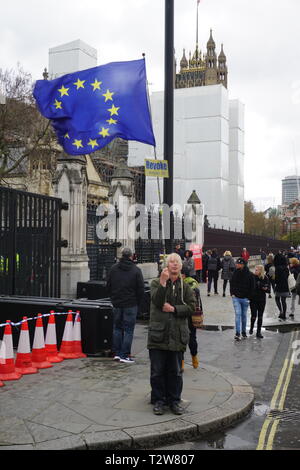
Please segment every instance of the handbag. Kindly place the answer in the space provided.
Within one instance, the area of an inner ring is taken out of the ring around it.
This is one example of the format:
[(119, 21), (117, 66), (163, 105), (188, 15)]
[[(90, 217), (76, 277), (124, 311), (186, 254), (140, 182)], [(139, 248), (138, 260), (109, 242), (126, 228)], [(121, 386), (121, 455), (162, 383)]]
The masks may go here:
[(203, 326), (204, 317), (202, 309), (199, 308), (201, 307), (197, 307), (195, 311), (192, 315), (192, 323), (194, 327), (199, 329), (204, 327)]
[(294, 275), (291, 273), (289, 273), (288, 280), (288, 286), (290, 291), (291, 291), (295, 288), (296, 284), (296, 281)]

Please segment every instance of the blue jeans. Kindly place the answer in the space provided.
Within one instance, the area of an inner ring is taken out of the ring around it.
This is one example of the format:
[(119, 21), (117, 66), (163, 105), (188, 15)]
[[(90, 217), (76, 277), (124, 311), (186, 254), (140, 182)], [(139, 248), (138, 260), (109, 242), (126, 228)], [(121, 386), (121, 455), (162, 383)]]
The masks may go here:
[(132, 307), (120, 308), (113, 308), (114, 321), (113, 334), (113, 350), (116, 356), (118, 356), (121, 358), (126, 358), (130, 354), (137, 314), (138, 309), (137, 305)]
[(246, 333), (247, 316), (247, 312), (249, 304), (249, 299), (245, 298), (232, 297), (235, 314), (235, 320), (236, 334), (240, 335), (242, 330), (242, 333)]

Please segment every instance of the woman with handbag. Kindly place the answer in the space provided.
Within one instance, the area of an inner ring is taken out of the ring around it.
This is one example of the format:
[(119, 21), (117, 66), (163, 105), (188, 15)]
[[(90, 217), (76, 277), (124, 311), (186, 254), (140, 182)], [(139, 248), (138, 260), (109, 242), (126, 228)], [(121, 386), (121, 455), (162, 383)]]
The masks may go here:
[[(274, 259), (274, 255), (271, 253), (269, 253), (266, 260), (265, 271), (268, 278), (272, 287), (274, 294), (275, 292), (275, 274)], [(271, 290), (270, 289), (269, 298), (272, 298), (271, 294)]]
[(298, 259), (296, 258), (290, 258), (289, 261), (290, 269), (290, 273), (294, 276), (295, 282), (295, 286), (290, 289), (292, 297), (291, 301), (291, 305), (289, 317), (293, 320), (294, 319), (295, 307), (295, 303), (297, 295), (296, 288), (296, 283), (298, 276), (300, 273), (300, 263)]
[[(183, 267), (181, 271), (181, 275), (183, 282), (189, 285), (193, 291), (195, 295), (196, 303), (196, 312), (200, 314), (196, 316), (199, 324), (199, 317), (201, 322), (203, 321), (202, 306), (199, 284), (196, 280), (189, 275), (189, 271), (187, 268)], [(192, 359), (192, 364), (194, 368), (198, 368), (199, 362), (198, 355), (197, 357), (198, 351), (198, 346), (196, 332), (197, 334), (197, 326), (200, 327), (200, 324), (196, 326), (196, 325), (193, 321), (193, 315), (188, 318), (188, 325), (190, 334), (189, 337), (189, 342), (188, 344)], [(184, 370), (184, 358), (182, 361), (182, 370)]]
[(286, 299), (290, 297), (289, 285), (288, 284), (289, 270), (287, 264), (287, 259), (283, 254), (279, 253), (274, 256), (275, 276), (275, 301), (280, 313), (278, 318), (282, 320), (286, 320), (286, 312), (287, 308)]

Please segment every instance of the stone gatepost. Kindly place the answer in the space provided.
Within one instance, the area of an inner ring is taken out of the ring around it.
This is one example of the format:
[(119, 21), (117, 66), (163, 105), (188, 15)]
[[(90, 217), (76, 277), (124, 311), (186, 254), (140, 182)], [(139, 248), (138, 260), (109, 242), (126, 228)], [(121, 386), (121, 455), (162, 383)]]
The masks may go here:
[(86, 245), (87, 205), (87, 185), (86, 160), (84, 156), (78, 156), (74, 157), (63, 154), (57, 160), (57, 168), (52, 182), (53, 184), (54, 195), (62, 199), (63, 203), (68, 203), (68, 210), (62, 210), (62, 239), (68, 245), (62, 248), (61, 257), (61, 297), (76, 298), (77, 282), (85, 282), (89, 280), (90, 275)]
[(110, 204), (116, 207), (118, 215), (116, 219), (116, 233), (115, 231), (116, 240), (122, 244), (117, 250), (118, 259), (121, 255), (122, 248), (127, 247), (131, 248), (134, 253), (135, 251), (134, 222), (135, 216), (135, 211), (133, 210), (135, 203), (135, 197), (134, 178), (129, 169), (125, 158), (121, 158), (118, 166), (113, 173), (111, 181), (111, 187), (108, 195)]
[(202, 247), (204, 243), (204, 207), (199, 198), (195, 190), (194, 189), (185, 207), (185, 219), (188, 219), (185, 225), (185, 238), (187, 238), (187, 244), (186, 248), (188, 249), (191, 244), (199, 245)]

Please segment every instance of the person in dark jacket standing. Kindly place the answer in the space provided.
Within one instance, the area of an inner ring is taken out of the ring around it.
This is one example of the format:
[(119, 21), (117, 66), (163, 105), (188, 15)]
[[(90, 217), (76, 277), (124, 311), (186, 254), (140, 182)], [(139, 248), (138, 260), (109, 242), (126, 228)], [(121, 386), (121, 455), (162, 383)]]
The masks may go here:
[(235, 264), (234, 260), (230, 251), (225, 251), (223, 256), (224, 256), (221, 262), (221, 266), (222, 270), (221, 275), (221, 279), (223, 279), (223, 297), (227, 296), (226, 295), (226, 291), (227, 283), (231, 280), (233, 273), (235, 269)]
[(122, 252), (122, 256), (119, 262), (112, 267), (108, 276), (107, 285), (108, 290), (113, 306), (114, 321), (113, 334), (113, 350), (115, 354), (114, 359), (126, 363), (132, 363), (135, 361), (128, 355), (130, 354), (137, 314), (139, 305), (142, 301), (144, 296), (144, 280), (141, 270), (133, 263), (133, 254), (130, 248), (124, 248)]
[(230, 292), (233, 300), (233, 304), (235, 312), (235, 319), (236, 333), (235, 338), (238, 342), (242, 331), (242, 338), (247, 338), (246, 330), (247, 318), (247, 312), (249, 304), (249, 299), (251, 298), (254, 286), (253, 275), (249, 270), (247, 266), (247, 262), (242, 258), (238, 258), (236, 261), (236, 269), (233, 274), (230, 285)]
[(208, 278), (208, 288), (207, 295), (210, 296), (211, 286), (213, 280), (214, 286), (214, 294), (218, 296), (218, 283), (219, 271), (221, 268), (221, 263), (220, 259), (217, 254), (217, 250), (213, 248), (211, 255), (208, 260), (207, 262)]
[(194, 313), (196, 306), (195, 297), (193, 291), (188, 284), (184, 283), (180, 274), (182, 267), (182, 260), (178, 254), (172, 253), (167, 258), (167, 267), (163, 269), (159, 278), (152, 281), (151, 286), (151, 297), (150, 316), (147, 345), (149, 352), (151, 367), (150, 379), (151, 389), (151, 402), (154, 406), (153, 413), (161, 416), (164, 412), (164, 406), (168, 405), (174, 414), (181, 415), (184, 411), (180, 404), (183, 383), (182, 374), (182, 354), (186, 349), (189, 339), (188, 317)]
[(262, 265), (255, 266), (254, 279), (254, 287), (252, 295), (250, 300), (251, 320), (251, 324), (249, 334), (252, 335), (256, 319), (257, 317), (257, 328), (256, 337), (262, 339), (261, 329), (263, 321), (263, 314), (265, 309), (266, 301), (266, 294), (270, 292), (270, 283), (268, 278), (265, 273), (264, 266)]
[(275, 301), (280, 313), (278, 318), (282, 320), (286, 320), (286, 315), (287, 305), (286, 300), (290, 295), (288, 283), (288, 279), (289, 273), (287, 258), (280, 252), (275, 255), (274, 259), (275, 273)]

